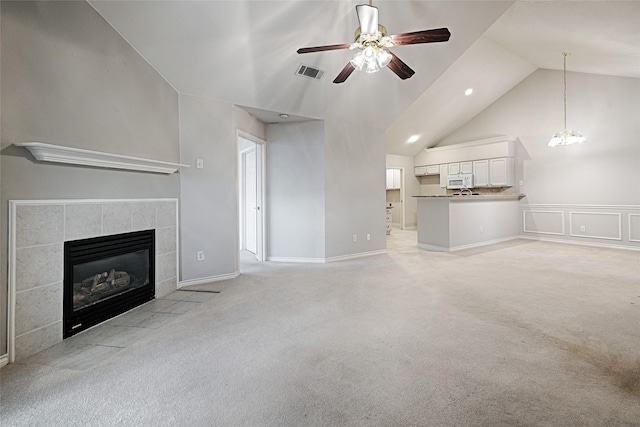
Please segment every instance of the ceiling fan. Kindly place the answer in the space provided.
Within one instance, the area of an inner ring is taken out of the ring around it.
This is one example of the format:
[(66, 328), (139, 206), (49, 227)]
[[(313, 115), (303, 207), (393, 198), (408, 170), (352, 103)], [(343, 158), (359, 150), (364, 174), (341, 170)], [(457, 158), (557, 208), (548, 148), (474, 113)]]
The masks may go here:
[(354, 43), (348, 43), (302, 48), (297, 50), (297, 54), (344, 49), (359, 49), (354, 57), (343, 69), (334, 80), (333, 83), (343, 83), (351, 74), (355, 70), (364, 70), (369, 73), (376, 72), (386, 66), (403, 80), (411, 77), (415, 72), (387, 48), (395, 46), (449, 41), (450, 33), (447, 28), (432, 29), (394, 35), (389, 36), (385, 27), (378, 23), (378, 9), (371, 5), (371, 0), (369, 5), (356, 5), (356, 11), (360, 25), (356, 31)]

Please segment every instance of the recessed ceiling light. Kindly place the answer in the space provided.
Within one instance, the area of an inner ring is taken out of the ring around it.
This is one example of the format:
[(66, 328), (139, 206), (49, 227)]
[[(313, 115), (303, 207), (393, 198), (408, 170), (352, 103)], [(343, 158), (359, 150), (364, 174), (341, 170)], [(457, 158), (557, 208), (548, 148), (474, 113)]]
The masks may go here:
[(288, 119), (289, 117), (289, 115), (282, 113), (284, 114), (279, 114), (279, 117), (283, 119)]
[(466, 89), (464, 93), (466, 97), (467, 96), (468, 96), (472, 94), (473, 92), (473, 88), (469, 88), (467, 89)]
[(419, 135), (414, 135), (409, 138), (408, 138), (407, 142), (409, 143), (413, 143), (417, 141), (419, 139)]

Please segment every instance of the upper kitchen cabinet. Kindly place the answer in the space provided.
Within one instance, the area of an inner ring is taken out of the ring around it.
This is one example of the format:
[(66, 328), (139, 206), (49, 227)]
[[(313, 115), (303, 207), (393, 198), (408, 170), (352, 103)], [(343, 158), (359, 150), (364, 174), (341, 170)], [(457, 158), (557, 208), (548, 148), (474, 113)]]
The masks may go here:
[(386, 169), (386, 189), (390, 190), (401, 189), (401, 169)]
[(514, 183), (514, 162), (512, 157), (506, 157), (504, 158), (496, 158), (479, 160), (473, 161), (474, 187), (478, 188), (487, 187), (511, 187)]
[(449, 163), (448, 166), (448, 172), (447, 170), (448, 175), (456, 175), (460, 173), (460, 163), (458, 162), (454, 163)]
[(466, 161), (464, 162), (460, 162), (460, 173), (464, 174), (468, 174), (473, 173), (473, 169), (472, 162), (470, 161)]
[(429, 165), (425, 166), (415, 166), (414, 169), (414, 175), (417, 176), (436, 175), (440, 173), (440, 165)]
[(426, 168), (427, 175), (436, 175), (440, 173), (440, 166), (438, 165), (427, 165)]
[(442, 164), (439, 166), (440, 172), (440, 181), (439, 179), (440, 188), (445, 188), (447, 187), (447, 183), (448, 165), (446, 164)]
[(514, 158), (516, 154), (516, 146), (519, 142), (517, 138), (504, 135), (486, 139), (431, 148), (421, 151), (414, 159), (415, 165), (440, 165), (440, 187), (446, 188), (446, 175), (473, 173), (474, 177), (474, 187), (508, 187), (513, 186), (515, 181)]
[(511, 187), (514, 183), (514, 160), (511, 156), (506, 158), (497, 158), (489, 159), (489, 168), (490, 186), (497, 187)]
[[(414, 159), (414, 165), (418, 166), (425, 165), (438, 165), (454, 163), (460, 163), (459, 168), (469, 167), (468, 162), (478, 160), (494, 158), (515, 157), (515, 146), (518, 139), (514, 137), (506, 136), (500, 136), (486, 139), (430, 148), (421, 151)], [(452, 173), (469, 173), (460, 171)]]
[(473, 161), (473, 181), (475, 187), (489, 187), (489, 162), (488, 158), (483, 160), (479, 160)]

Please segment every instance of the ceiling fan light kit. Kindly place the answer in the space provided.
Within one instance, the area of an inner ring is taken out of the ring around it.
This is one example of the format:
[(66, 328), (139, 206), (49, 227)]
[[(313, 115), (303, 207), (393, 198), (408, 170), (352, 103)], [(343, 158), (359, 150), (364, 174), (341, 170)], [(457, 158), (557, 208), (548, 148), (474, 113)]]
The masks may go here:
[(548, 144), (549, 147), (566, 146), (583, 142), (587, 139), (575, 131), (571, 130), (567, 130), (566, 118), (567, 112), (566, 104), (567, 106), (566, 85), (566, 57), (571, 54), (567, 52), (563, 52), (564, 62), (563, 70), (564, 92), (563, 100), (564, 102), (564, 127), (562, 131), (558, 131), (550, 140)]
[(358, 49), (358, 51), (333, 81), (333, 83), (343, 83), (354, 70), (363, 70), (368, 73), (374, 73), (387, 66), (403, 80), (409, 78), (415, 73), (412, 69), (389, 50), (390, 47), (403, 45), (449, 41), (450, 33), (447, 28), (420, 31), (389, 36), (385, 27), (378, 23), (378, 9), (371, 5), (356, 5), (356, 11), (360, 26), (355, 33), (355, 41), (351, 44), (338, 44), (304, 48), (298, 49), (297, 54), (344, 49)]

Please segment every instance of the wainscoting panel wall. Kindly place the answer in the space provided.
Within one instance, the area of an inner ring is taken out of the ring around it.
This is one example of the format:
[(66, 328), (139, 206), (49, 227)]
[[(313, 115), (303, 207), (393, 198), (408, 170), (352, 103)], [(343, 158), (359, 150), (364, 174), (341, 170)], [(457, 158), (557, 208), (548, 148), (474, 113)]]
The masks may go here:
[(545, 205), (521, 204), (520, 208), (522, 212), (522, 219), (521, 236), (525, 238), (544, 240), (559, 240), (574, 243), (598, 246), (617, 247), (640, 250), (640, 206), (630, 205)]
[(629, 216), (629, 241), (634, 242), (640, 242), (640, 214), (630, 213)]
[(622, 240), (621, 232), (622, 226), (621, 222), (622, 216), (620, 213), (603, 212), (569, 212), (570, 226), (570, 235), (576, 237), (588, 237), (600, 239), (617, 240)]
[(564, 212), (560, 211), (530, 210), (524, 210), (523, 215), (523, 228), (524, 232), (531, 233), (541, 234), (564, 235)]

